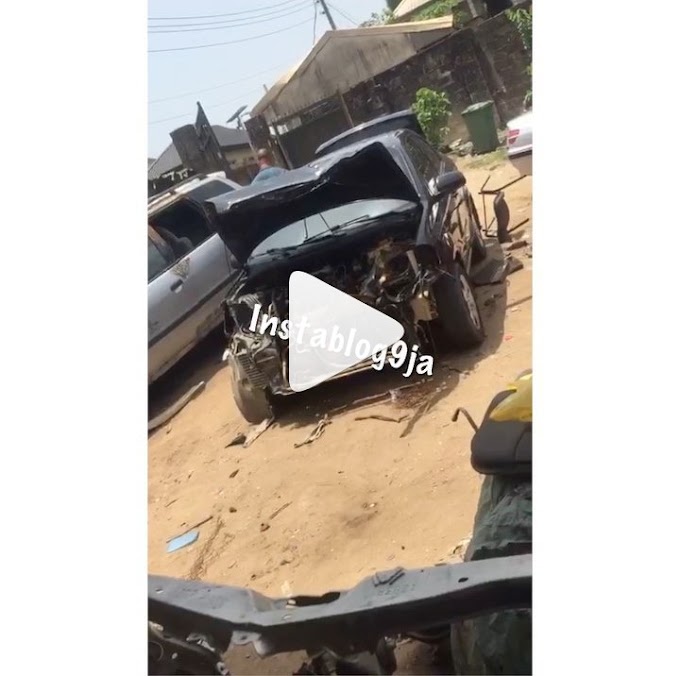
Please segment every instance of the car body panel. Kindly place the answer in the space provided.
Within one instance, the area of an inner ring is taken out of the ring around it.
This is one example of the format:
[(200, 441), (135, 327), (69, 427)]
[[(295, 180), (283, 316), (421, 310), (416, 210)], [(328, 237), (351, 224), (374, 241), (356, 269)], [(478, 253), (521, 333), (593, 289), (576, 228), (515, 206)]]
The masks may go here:
[(240, 185), (226, 177), (226, 173), (222, 171), (205, 174), (201, 174), (190, 177), (182, 181), (159, 193), (148, 198), (148, 207), (149, 211), (160, 209), (179, 197), (197, 193), (198, 189), (202, 188), (211, 183), (218, 182), (229, 187), (233, 190), (240, 189)]
[[(168, 264), (164, 271), (148, 281), (148, 379), (151, 383), (159, 378), (213, 330), (221, 326), (223, 320), (222, 303), (225, 289), (233, 269), (230, 261), (229, 254), (220, 238), (214, 231), (212, 235), (183, 255), (165, 256)], [(149, 203), (149, 218), (153, 217), (182, 203), (191, 205), (200, 212), (206, 223), (210, 223), (210, 215), (202, 203), (193, 200), (194, 195), (200, 198), (206, 194), (199, 189), (206, 188), (210, 197), (214, 197), (219, 188), (215, 181), (221, 182), (226, 190), (233, 191), (241, 186), (212, 174), (172, 191), (168, 191)], [(149, 225), (149, 240), (168, 251), (169, 245), (154, 227)]]
[(407, 162), (403, 148), (397, 136), (389, 134), (356, 144), (319, 159), (304, 167), (292, 170), (265, 183), (248, 186), (237, 193), (229, 193), (210, 201), (215, 208), (217, 229), (228, 249), (241, 264), (245, 264), (254, 248), (278, 230), (315, 212), (360, 199), (389, 198), (419, 201), (423, 194), (415, 189), (416, 185), (407, 172)]
[(513, 165), (521, 175), (532, 175), (533, 135), (533, 119), (532, 112), (530, 111), (510, 121), (507, 126), (508, 130), (507, 145), (508, 157)]
[(165, 372), (215, 328), (221, 325), (223, 315), (221, 307), (224, 291), (228, 282), (230, 270), (227, 252), (219, 236), (213, 235), (151, 282), (148, 289), (149, 319), (149, 373), (156, 379)]

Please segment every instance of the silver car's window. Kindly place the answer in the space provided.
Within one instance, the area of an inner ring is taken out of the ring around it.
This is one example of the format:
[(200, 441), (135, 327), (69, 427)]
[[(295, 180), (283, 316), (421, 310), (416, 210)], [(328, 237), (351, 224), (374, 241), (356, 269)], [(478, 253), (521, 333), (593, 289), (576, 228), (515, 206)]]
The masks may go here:
[(163, 272), (168, 267), (169, 263), (153, 241), (148, 237), (148, 281), (150, 282)]
[(190, 197), (198, 202), (202, 202), (220, 195), (225, 194), (234, 190), (234, 188), (224, 182), (218, 181), (211, 181), (198, 187), (190, 192)]

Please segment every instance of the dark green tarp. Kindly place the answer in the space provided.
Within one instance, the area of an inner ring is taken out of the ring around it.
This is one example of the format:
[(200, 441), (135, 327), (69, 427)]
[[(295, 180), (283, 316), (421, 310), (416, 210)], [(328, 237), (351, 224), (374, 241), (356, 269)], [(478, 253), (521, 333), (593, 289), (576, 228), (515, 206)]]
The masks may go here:
[[(532, 674), (532, 619), (530, 610), (499, 612), (452, 626), (451, 643), (455, 674), (480, 676), (508, 674), (523, 676)], [(531, 480), (516, 477), (486, 476), (483, 482), (471, 540), (465, 555), (466, 561), (532, 553), (532, 495)]]

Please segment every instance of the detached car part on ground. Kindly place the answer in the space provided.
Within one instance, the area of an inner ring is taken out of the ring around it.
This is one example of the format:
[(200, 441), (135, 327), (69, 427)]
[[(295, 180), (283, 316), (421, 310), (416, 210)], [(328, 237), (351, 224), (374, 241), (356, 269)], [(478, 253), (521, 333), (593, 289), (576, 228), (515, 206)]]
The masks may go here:
[[(431, 341), (430, 323), (437, 322), (449, 346), (462, 349), (478, 346), (484, 339), (484, 328), (469, 277), (471, 265), (485, 257), (486, 251), (473, 199), (453, 161), (434, 150), (420, 136), (409, 130), (399, 130), (368, 139), (333, 152), (271, 181), (211, 200), (219, 233), (240, 269), (227, 294), (224, 329), (231, 337), (228, 351), (236, 403), (244, 417), (253, 424), (271, 417), (272, 397), (291, 394), (288, 378), (288, 343), (280, 338), (251, 331), (249, 326), (255, 305), (282, 322), (288, 318), (288, 280), (293, 270), (306, 272), (398, 321), (405, 329), (404, 341), (411, 345), (423, 345)], [(350, 372), (372, 368), (370, 359)]]
[[(401, 636), (436, 645), (449, 644), (453, 674), (532, 674), (532, 505), (531, 498), (532, 428), (531, 415), (526, 416), (527, 387), (512, 386), (494, 398), (472, 442), (472, 465), (485, 476), (471, 538), (463, 563), (418, 570), (395, 569), (373, 575), (348, 591), (328, 593), (322, 596), (273, 600), (251, 590), (152, 576), (148, 577), (149, 631), (149, 674), (228, 674), (228, 649), (235, 645), (252, 645), (261, 656), (305, 650), (310, 658), (297, 674), (392, 674), (396, 671), (395, 646)], [(509, 415), (515, 407), (520, 414)]]
[(206, 336), (222, 324), (223, 315), (221, 306), (226, 286), (232, 271), (228, 255), (204, 207), (205, 200), (239, 189), (239, 185), (225, 178), (223, 172), (195, 176), (148, 200), (148, 382), (152, 383), (165, 373)]

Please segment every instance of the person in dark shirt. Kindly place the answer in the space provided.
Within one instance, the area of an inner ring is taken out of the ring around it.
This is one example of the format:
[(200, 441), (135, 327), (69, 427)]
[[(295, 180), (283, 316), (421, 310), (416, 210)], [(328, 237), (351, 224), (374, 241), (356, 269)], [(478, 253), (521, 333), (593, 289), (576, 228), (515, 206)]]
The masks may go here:
[(260, 169), (258, 173), (251, 183), (255, 183), (268, 180), (287, 172), (286, 169), (276, 166), (271, 153), (268, 149), (264, 148), (258, 150), (257, 156)]

